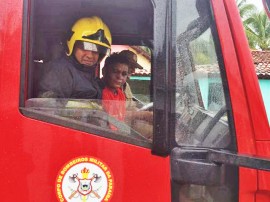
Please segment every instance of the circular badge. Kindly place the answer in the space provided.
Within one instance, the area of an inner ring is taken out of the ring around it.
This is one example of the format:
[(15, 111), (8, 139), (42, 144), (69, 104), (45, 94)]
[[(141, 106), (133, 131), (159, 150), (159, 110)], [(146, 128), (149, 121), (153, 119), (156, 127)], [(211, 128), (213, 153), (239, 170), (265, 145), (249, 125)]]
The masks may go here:
[(59, 172), (56, 179), (56, 191), (57, 199), (61, 202), (67, 201), (68, 202), (93, 202), (110, 201), (113, 193), (114, 182), (111, 170), (105, 163), (95, 157), (87, 156), (78, 157), (72, 160), (65, 164)]

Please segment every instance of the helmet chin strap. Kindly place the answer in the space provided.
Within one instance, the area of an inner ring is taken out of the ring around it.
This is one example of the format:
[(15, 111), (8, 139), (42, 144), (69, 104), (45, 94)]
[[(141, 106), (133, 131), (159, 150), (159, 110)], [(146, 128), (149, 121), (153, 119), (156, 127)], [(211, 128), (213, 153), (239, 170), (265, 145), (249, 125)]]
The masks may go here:
[(105, 55), (105, 54), (100, 53), (99, 55), (98, 62), (99, 63), (104, 59)]

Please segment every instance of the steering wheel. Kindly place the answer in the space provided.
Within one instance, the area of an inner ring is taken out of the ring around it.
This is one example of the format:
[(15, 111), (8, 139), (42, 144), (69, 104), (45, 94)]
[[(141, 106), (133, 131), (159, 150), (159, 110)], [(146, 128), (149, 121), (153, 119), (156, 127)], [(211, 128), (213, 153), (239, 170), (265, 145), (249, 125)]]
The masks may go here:
[(225, 112), (226, 114), (227, 108), (226, 110), (226, 105), (222, 106), (213, 118), (212, 118), (207, 126), (202, 133), (201, 138), (202, 136), (202, 143), (206, 138), (207, 136), (213, 128), (224, 114)]
[(151, 102), (145, 105), (136, 111), (145, 111), (149, 110), (153, 108), (153, 102)]
[[(137, 139), (149, 142), (149, 140), (131, 127), (125, 123), (120, 121), (109, 114), (103, 111), (99, 110), (92, 110), (84, 109), (83, 111), (83, 115), (84, 117), (88, 117), (94, 119), (100, 120), (106, 124), (107, 126), (107, 123), (111, 124), (117, 128), (120, 132), (123, 132)], [(101, 126), (102, 127), (106, 127), (103, 123)]]

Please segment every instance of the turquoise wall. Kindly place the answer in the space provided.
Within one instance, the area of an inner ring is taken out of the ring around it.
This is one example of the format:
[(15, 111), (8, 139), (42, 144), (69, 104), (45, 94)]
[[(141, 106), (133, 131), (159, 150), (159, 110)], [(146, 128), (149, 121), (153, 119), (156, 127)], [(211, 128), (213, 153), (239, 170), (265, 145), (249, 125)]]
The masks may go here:
[[(208, 108), (208, 104), (209, 88), (209, 84), (212, 83), (221, 83), (221, 79), (219, 78), (202, 78), (198, 79), (199, 84), (202, 95), (203, 102), (206, 109)], [(260, 79), (259, 82), (264, 102), (269, 123), (270, 123), (270, 80), (262, 79)], [(148, 82), (146, 81), (150, 81), (150, 77), (140, 77), (132, 76), (130, 81), (129, 81), (131, 85), (134, 81), (136, 84), (137, 85), (132, 86), (132, 90), (136, 91), (136, 86), (138, 89), (138, 80)], [(136, 93), (147, 94), (149, 90), (148, 88), (149, 84), (147, 85), (145, 85), (143, 82), (143, 86), (148, 86), (147, 87), (147, 92), (144, 92), (145, 90), (143, 92), (145, 93), (140, 92), (136, 92)]]
[[(260, 78), (259, 83), (261, 89), (263, 100), (265, 105), (266, 111), (268, 118), (269, 124), (270, 122), (270, 80), (261, 79)], [(217, 78), (202, 78), (204, 79), (199, 79), (199, 83), (202, 94), (202, 97), (204, 104), (205, 107), (207, 110), (208, 106), (209, 86), (209, 83), (221, 83), (221, 80)]]
[(265, 106), (268, 118), (269, 124), (270, 122), (270, 80), (261, 79), (260, 78), (259, 83), (261, 90)]
[(201, 94), (203, 102), (205, 109), (208, 109), (208, 105), (209, 105), (208, 101), (209, 93), (209, 84), (214, 83), (221, 84), (221, 79), (219, 78), (200, 78), (199, 80), (198, 78), (199, 86), (200, 86)]

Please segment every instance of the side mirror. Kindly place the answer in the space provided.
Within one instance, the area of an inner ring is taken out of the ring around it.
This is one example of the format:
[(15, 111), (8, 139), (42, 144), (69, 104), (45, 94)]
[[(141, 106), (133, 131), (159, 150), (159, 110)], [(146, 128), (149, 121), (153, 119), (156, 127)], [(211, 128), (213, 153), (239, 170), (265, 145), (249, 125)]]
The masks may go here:
[(269, 19), (270, 19), (270, 0), (262, 0), (264, 7)]

